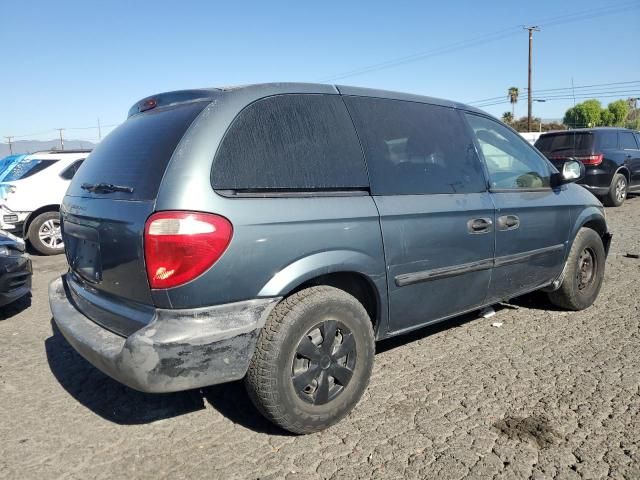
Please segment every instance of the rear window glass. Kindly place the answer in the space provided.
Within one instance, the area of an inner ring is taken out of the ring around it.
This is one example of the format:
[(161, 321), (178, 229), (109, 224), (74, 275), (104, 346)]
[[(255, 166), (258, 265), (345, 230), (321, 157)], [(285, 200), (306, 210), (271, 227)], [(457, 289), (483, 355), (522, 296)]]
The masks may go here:
[(345, 101), (352, 115), (364, 149), (371, 180), (371, 192), (377, 195), (472, 193), (486, 191), (484, 174), (471, 137), (462, 119), (456, 111), (445, 107), (404, 101), (363, 97), (346, 97)]
[[(163, 174), (174, 151), (182, 137), (195, 118), (207, 104), (206, 102), (195, 102), (174, 107), (154, 110), (130, 117), (105, 138), (99, 144), (85, 161), (75, 176), (70, 189), (70, 195), (87, 195), (81, 188), (82, 184), (106, 183), (134, 188), (133, 194), (122, 194), (123, 198), (132, 199), (155, 199)], [(119, 195), (113, 193), (110, 199)]]
[(342, 99), (336, 95), (300, 94), (289, 94), (269, 97), (255, 102), (244, 109), (231, 124), (215, 157), (212, 173), (212, 184), (215, 189), (248, 191), (279, 190), (338, 190), (368, 188), (368, 181), (363, 157), (354, 128)]
[(579, 133), (567, 132), (568, 133), (542, 135), (535, 143), (535, 147), (542, 152), (546, 154), (551, 153), (562, 153), (566, 151), (578, 151), (591, 152), (593, 147), (593, 134), (589, 132), (583, 132)]
[(28, 159), (23, 159), (12, 168), (2, 180), (6, 182), (19, 180), (27, 178), (47, 168), (57, 162), (58, 160)]

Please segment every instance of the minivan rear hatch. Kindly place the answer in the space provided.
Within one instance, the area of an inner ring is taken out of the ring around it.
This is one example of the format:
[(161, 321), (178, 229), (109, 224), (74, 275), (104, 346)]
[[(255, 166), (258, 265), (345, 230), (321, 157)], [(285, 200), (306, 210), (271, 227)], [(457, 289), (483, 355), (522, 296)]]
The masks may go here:
[[(147, 218), (153, 213), (156, 199), (164, 173), (175, 150), (188, 128), (209, 101), (192, 101), (190, 102), (157, 107), (132, 116), (110, 134), (94, 149), (75, 176), (67, 192), (61, 209), (63, 237), (67, 257), (78, 294), (102, 310), (109, 309), (110, 304), (127, 305), (135, 310), (154, 304), (146, 275), (143, 244), (144, 228)], [(126, 328), (110, 325), (111, 330), (126, 334)], [(95, 320), (100, 314), (92, 315), (84, 312)]]

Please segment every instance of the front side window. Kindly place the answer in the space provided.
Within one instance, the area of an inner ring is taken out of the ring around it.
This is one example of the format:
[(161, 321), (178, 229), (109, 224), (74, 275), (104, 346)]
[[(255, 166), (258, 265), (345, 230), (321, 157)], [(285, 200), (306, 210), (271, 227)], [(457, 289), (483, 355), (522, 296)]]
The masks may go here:
[(406, 101), (364, 97), (345, 97), (345, 101), (352, 116), (364, 150), (371, 181), (371, 191), (375, 195), (478, 193), (486, 190), (486, 183), (480, 162), (474, 148), (472, 138), (468, 134), (463, 121), (457, 111), (447, 107)]
[(620, 148), (626, 150), (633, 150), (638, 149), (638, 145), (636, 143), (633, 132), (620, 132), (619, 134), (620, 144)]
[(491, 188), (495, 190), (541, 189), (550, 187), (550, 169), (546, 160), (542, 157), (520, 136), (497, 122), (488, 118), (472, 114), (465, 114), (475, 134), (486, 163), (489, 174)]
[(343, 190), (368, 188), (368, 180), (363, 157), (354, 128), (342, 99), (337, 95), (303, 94), (288, 94), (269, 97), (257, 101), (245, 108), (233, 121), (224, 137), (214, 160), (211, 179), (214, 189), (241, 191), (284, 191)]

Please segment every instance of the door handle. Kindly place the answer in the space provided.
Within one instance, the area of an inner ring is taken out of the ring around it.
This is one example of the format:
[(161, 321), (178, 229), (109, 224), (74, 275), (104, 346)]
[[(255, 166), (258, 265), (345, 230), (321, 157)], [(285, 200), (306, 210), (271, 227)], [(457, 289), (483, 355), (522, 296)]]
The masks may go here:
[(479, 234), (486, 233), (490, 232), (493, 222), (490, 218), (477, 218), (473, 219), (470, 219), (467, 223), (468, 232), (472, 234)]
[(498, 217), (498, 226), (499, 230), (503, 231), (508, 230), (514, 230), (519, 228), (520, 222), (519, 217), (515, 215), (507, 215)]

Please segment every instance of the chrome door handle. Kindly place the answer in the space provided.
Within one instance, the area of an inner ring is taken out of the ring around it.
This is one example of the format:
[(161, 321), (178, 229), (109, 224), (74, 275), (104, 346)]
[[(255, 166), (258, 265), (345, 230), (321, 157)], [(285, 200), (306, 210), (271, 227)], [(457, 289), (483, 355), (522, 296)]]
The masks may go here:
[(508, 230), (514, 230), (519, 228), (520, 222), (519, 217), (515, 215), (507, 215), (498, 217), (498, 226), (499, 230), (503, 231)]
[(470, 219), (467, 223), (467, 228), (469, 233), (474, 234), (479, 234), (486, 233), (490, 232), (493, 222), (490, 218), (476, 218), (474, 219)]

